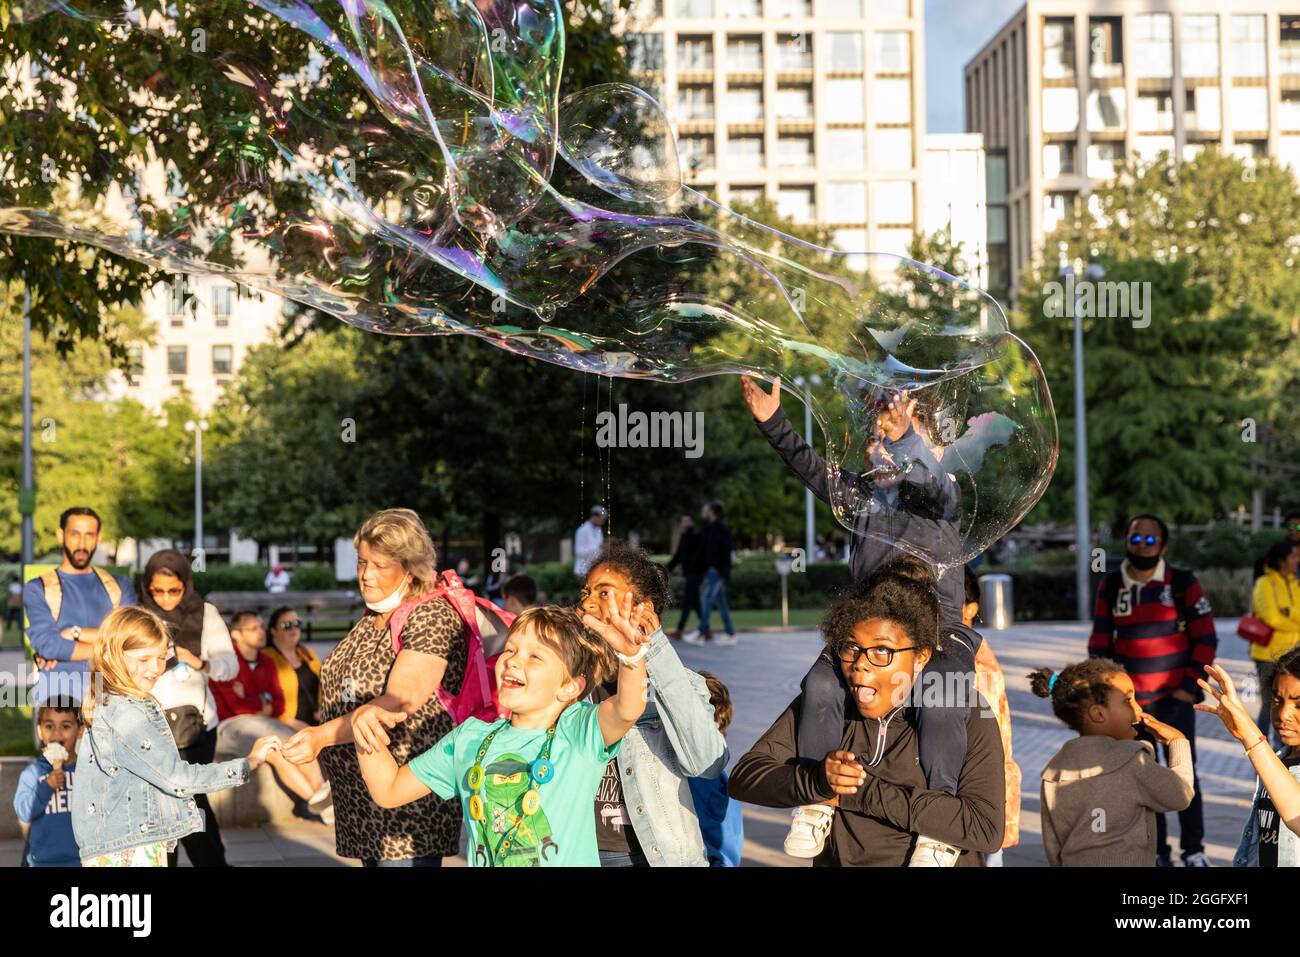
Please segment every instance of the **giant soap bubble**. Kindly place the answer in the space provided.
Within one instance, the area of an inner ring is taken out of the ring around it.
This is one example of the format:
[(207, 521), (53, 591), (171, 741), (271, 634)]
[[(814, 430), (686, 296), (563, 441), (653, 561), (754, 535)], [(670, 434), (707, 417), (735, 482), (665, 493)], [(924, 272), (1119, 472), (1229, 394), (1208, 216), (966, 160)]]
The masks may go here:
[[(405, 335), (469, 335), (518, 354), (597, 374), (673, 383), (710, 375), (744, 373), (782, 382), (809, 405), (825, 436), (826, 498), (843, 525), (894, 544), (909, 521), (932, 522), (941, 532), (905, 546), (943, 569), (968, 560), (1012, 528), (1039, 498), (1055, 467), (1058, 440), (1051, 401), (1039, 364), (989, 296), (941, 271), (891, 255), (836, 251), (795, 239), (718, 205), (684, 181), (669, 121), (652, 95), (627, 84), (602, 84), (561, 95), (565, 42), (564, 9), (558, 0), (400, 2), (269, 0), (83, 5), (41, 0), (11, 11), (0, 94), (27, 147), (0, 176), (0, 232), (86, 242), (162, 270), (222, 277), (295, 300), (372, 332)], [(904, 439), (881, 441), (889, 400), (910, 412)]]

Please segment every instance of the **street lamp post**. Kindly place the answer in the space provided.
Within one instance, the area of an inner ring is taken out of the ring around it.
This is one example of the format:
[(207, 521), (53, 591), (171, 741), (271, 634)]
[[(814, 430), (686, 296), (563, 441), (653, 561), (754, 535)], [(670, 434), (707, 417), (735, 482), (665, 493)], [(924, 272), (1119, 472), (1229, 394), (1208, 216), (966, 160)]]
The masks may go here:
[[(1087, 431), (1084, 386), (1084, 353), (1080, 307), (1081, 286), (1074, 287), (1073, 318), (1075, 457), (1077, 617), (1081, 621), (1091, 620), (1090, 558), (1091, 550), (1087, 450)], [(1105, 276), (1105, 269), (1093, 261), (1083, 271), (1083, 281), (1090, 283), (1100, 282)], [(1060, 273), (1068, 289), (1075, 272), (1073, 266), (1066, 265)]]
[(202, 554), (204, 537), (203, 528), (202, 473), (202, 434), (208, 427), (206, 420), (201, 419), (197, 421), (191, 420), (186, 422), (185, 430), (194, 434), (195, 442), (195, 557)]
[[(811, 489), (805, 489), (805, 562), (811, 562), (815, 556), (815, 505), (814, 496)], [(806, 397), (804, 403), (805, 440), (811, 448), (813, 443), (811, 404)], [(814, 374), (806, 380), (803, 376), (796, 377), (794, 381), (796, 385), (802, 389), (808, 384), (816, 386), (821, 384), (820, 376)]]
[(33, 478), (31, 357), (31, 347), (30, 290), (24, 279), (23, 306), (23, 344), (22, 367), (23, 386), (22, 399), (22, 457), (19, 508), (21, 519), (20, 561), (24, 567), (34, 562), (34, 542), (33, 519), (35, 503), (35, 494)]

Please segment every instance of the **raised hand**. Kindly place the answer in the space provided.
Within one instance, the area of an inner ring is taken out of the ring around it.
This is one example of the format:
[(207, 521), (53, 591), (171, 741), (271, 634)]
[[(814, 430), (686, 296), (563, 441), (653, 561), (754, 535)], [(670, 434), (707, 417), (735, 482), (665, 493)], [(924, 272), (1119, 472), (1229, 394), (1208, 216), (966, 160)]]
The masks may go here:
[(912, 417), (918, 400), (908, 398), (908, 392), (898, 392), (890, 400), (886, 408), (877, 415), (877, 427), (882, 437), (895, 442), (903, 436), (911, 425)]
[(585, 612), (582, 617), (584, 625), (603, 639), (614, 651), (629, 656), (637, 654), (642, 644), (648, 642), (650, 635), (640, 630), (646, 621), (646, 608), (650, 602), (644, 602), (634, 606), (631, 592), (625, 592), (621, 602), (615, 600), (612, 594), (606, 596), (607, 607), (605, 620)]
[(779, 376), (774, 379), (770, 393), (766, 392), (750, 375), (742, 375), (741, 380), (743, 395), (746, 403), (756, 421), (765, 422), (774, 416), (781, 406), (780, 402), (781, 380)]
[(350, 718), (356, 747), (363, 753), (370, 753), (388, 748), (392, 742), (387, 731), (406, 719), (408, 715), (404, 712), (392, 712), (373, 704), (366, 704), (355, 710)]
[(1264, 736), (1242, 704), (1231, 678), (1221, 667), (1212, 664), (1205, 666), (1205, 671), (1219, 686), (1213, 687), (1203, 679), (1198, 679), (1198, 684), (1206, 695), (1206, 702), (1193, 705), (1195, 709), (1217, 715), (1234, 738), (1245, 744), (1255, 744)]

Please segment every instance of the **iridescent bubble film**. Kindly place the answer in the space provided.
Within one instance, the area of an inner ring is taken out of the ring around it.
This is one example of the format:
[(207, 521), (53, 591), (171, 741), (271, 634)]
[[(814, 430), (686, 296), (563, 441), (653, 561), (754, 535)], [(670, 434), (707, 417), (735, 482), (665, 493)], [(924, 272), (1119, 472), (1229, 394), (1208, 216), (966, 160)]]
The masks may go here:
[[(1038, 362), (990, 296), (938, 270), (899, 257), (816, 247), (729, 211), (683, 182), (670, 122), (653, 96), (627, 84), (605, 84), (560, 96), (565, 44), (564, 12), (557, 0), (406, 3), (255, 0), (178, 8), (152, 5), (74, 6), (53, 0), (11, 11), (11, 52), (66, 42), (142, 80), (119, 83), (120, 111), (91, 115), (77, 106), (86, 73), (57, 74), (32, 56), (11, 56), (4, 66), (7, 122), (19, 123), (29, 148), (0, 180), (0, 231), (84, 242), (167, 271), (216, 276), (287, 297), (372, 332), (406, 335), (468, 334), (512, 352), (590, 373), (671, 383), (742, 372), (782, 383), (810, 405), (826, 439), (828, 497), (840, 523), (894, 543), (900, 514), (933, 524), (939, 533), (908, 547), (943, 570), (970, 559), (1012, 528), (1040, 497), (1056, 465), (1057, 431), (1051, 400)], [(94, 134), (115, 122), (128, 129), (130, 149), (97, 149), (81, 169), (70, 169), (57, 136)], [(902, 445), (881, 441), (880, 417), (893, 397), (909, 412), (911, 429)], [(108, 190), (85, 190), (81, 178), (92, 168), (113, 181)], [(178, 139), (189, 147), (165, 164), (154, 145)]]

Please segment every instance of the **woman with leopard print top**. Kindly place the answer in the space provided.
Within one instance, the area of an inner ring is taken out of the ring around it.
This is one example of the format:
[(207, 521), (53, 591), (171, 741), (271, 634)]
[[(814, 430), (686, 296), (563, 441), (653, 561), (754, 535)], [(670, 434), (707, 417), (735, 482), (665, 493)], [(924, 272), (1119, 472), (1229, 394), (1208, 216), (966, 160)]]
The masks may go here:
[(358, 582), (369, 611), (322, 663), (320, 675), (321, 725), (300, 730), (282, 748), (288, 760), (304, 764), (317, 757), (330, 783), (334, 802), (337, 854), (362, 860), (364, 866), (439, 866), (443, 857), (458, 854), (461, 823), (460, 803), (429, 796), (400, 808), (382, 809), (369, 796), (353, 745), (352, 716), (376, 709), (405, 713), (407, 718), (389, 732), (392, 752), (399, 765), (430, 748), (454, 727), (434, 692), (440, 685), (453, 695), (459, 691), (469, 650), (462, 620), (446, 600), (416, 604), (401, 631), (401, 650), (395, 654), (388, 626), (392, 613), (404, 601), (432, 590), (436, 576), (436, 555), (431, 538), (417, 514), (409, 509), (387, 509), (370, 516), (353, 537), (358, 553)]

